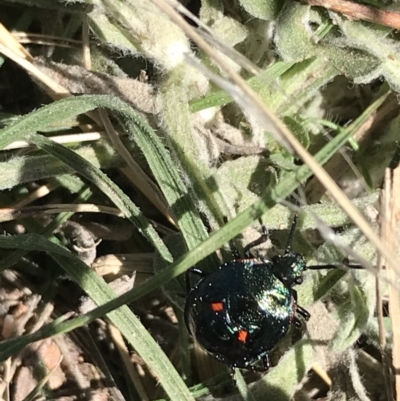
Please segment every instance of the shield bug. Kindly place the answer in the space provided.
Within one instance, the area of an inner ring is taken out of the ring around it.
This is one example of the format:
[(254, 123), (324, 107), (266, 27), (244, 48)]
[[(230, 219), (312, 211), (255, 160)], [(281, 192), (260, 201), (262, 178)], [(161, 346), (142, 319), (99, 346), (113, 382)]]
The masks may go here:
[[(184, 313), (186, 325), (199, 344), (212, 356), (232, 368), (242, 368), (257, 371), (267, 371), (270, 365), (268, 354), (287, 333), (292, 324), (301, 326), (301, 318), (308, 320), (310, 316), (308, 312), (297, 304), (297, 294), (292, 286), (302, 283), (304, 270), (337, 267), (332, 265), (307, 267), (304, 257), (290, 248), (297, 221), (297, 214), (291, 228), (286, 249), (283, 255), (277, 256), (269, 260), (251, 257), (249, 250), (267, 240), (268, 234), (264, 227), (262, 237), (244, 247), (245, 256), (219, 266), (217, 270), (209, 274), (204, 274), (201, 270), (193, 268), (189, 271), (202, 277), (188, 292)], [(254, 364), (261, 360), (261, 365)]]

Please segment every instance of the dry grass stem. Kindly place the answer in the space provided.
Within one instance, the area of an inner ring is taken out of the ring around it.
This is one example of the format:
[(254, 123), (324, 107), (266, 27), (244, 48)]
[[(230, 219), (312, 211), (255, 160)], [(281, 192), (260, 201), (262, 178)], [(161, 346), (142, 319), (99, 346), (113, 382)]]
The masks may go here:
[(352, 1), (344, 0), (304, 0), (310, 5), (323, 7), (345, 15), (351, 19), (367, 21), (393, 28), (399, 30), (400, 28), (400, 13), (393, 11), (389, 11), (370, 6), (357, 3)]

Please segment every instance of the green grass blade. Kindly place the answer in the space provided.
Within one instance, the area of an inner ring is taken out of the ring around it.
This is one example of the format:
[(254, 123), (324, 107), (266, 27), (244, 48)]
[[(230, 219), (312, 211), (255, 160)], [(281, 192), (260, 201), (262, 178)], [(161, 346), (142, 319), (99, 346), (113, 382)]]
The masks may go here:
[[(190, 249), (207, 237), (207, 232), (192, 201), (188, 195), (187, 190), (171, 158), (160, 140), (150, 126), (128, 105), (120, 100), (108, 96), (86, 95), (88, 96), (73, 97), (61, 100), (34, 112), (26, 116), (10, 126), (0, 131), (0, 149), (16, 140), (25, 139), (28, 134), (34, 131), (39, 131), (58, 121), (76, 116), (99, 107), (105, 107), (117, 113), (128, 130), (131, 137), (138, 143), (146, 158), (163, 191), (176, 216), (180, 217), (179, 225)], [(132, 204), (119, 192), (120, 201), (113, 199), (119, 207), (121, 203)], [(97, 184), (105, 186), (101, 182), (108, 179), (103, 175), (103, 179), (96, 178)], [(49, 152), (57, 147), (48, 145), (47, 148)], [(107, 191), (114, 185), (109, 182)], [(82, 165), (82, 161), (78, 162), (77, 158), (74, 158), (78, 164)], [(91, 171), (91, 176), (94, 177), (95, 171)], [(164, 258), (167, 259), (164, 249)], [(70, 165), (66, 159), (65, 164)], [(61, 149), (59, 145), (56, 149)]]
[[(250, 78), (247, 82), (251, 88), (255, 90), (258, 93), (273, 83), (274, 80), (278, 78), (290, 69), (295, 63), (291, 62), (277, 61), (260, 74), (259, 76)], [(219, 91), (200, 99), (195, 100), (190, 103), (190, 108), (191, 112), (197, 112), (207, 108), (223, 106), (233, 101), (232, 97), (226, 92), (222, 90)]]
[[(152, 172), (177, 219), (180, 228), (189, 249), (193, 248), (208, 237), (207, 231), (201, 219), (188, 190), (179, 174), (178, 170), (169, 153), (165, 148), (160, 139), (149, 125), (145, 121), (132, 119), (129, 115), (124, 114), (123, 123), (127, 129), (129, 137), (136, 142), (144, 154)], [(214, 263), (218, 263), (215, 258)]]
[(25, 139), (34, 144), (46, 152), (54, 156), (69, 166), (81, 175), (86, 178), (99, 188), (102, 192), (110, 198), (114, 203), (125, 215), (143, 234), (154, 246), (160, 253), (163, 258), (167, 261), (172, 261), (172, 257), (158, 234), (141, 212), (116, 184), (106, 176), (102, 171), (95, 167), (75, 152), (61, 145), (51, 141), (43, 136), (36, 134), (30, 134)]
[[(0, 171), (7, 171), (7, 174), (0, 175), (0, 190), (9, 189), (21, 184), (63, 175), (74, 172), (75, 171), (57, 159), (50, 155), (28, 155), (3, 162), (0, 162)], [(114, 167), (119, 167), (123, 165), (122, 161), (114, 151), (107, 143), (96, 144), (91, 147), (85, 147), (75, 150), (81, 156), (96, 167), (104, 169)]]
[[(126, 305), (108, 314), (109, 319), (121, 332), (148, 365), (153, 370), (171, 399), (181, 401), (194, 400), (185, 384), (167, 357), (139, 320)], [(96, 303), (100, 305), (113, 299), (116, 295), (104, 281), (104, 280), (66, 249), (49, 241), (42, 236), (33, 234), (16, 236), (0, 236), (0, 248), (14, 248), (26, 250), (45, 251), (75, 280)], [(7, 358), (10, 350), (14, 352), (27, 344), (26, 339), (33, 339), (27, 336), (11, 340), (12, 345), (7, 341), (0, 343), (0, 360)], [(53, 334), (61, 334), (56, 325)]]

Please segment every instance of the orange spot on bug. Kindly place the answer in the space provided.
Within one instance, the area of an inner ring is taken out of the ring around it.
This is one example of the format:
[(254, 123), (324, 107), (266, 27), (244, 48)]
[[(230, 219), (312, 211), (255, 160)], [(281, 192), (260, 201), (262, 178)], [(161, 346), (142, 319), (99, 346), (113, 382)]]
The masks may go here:
[(238, 333), (238, 340), (243, 343), (246, 342), (248, 335), (249, 334), (247, 330), (240, 330)]
[(224, 306), (223, 302), (213, 302), (215, 303), (211, 303), (211, 307), (214, 312), (218, 312), (223, 311), (224, 307)]

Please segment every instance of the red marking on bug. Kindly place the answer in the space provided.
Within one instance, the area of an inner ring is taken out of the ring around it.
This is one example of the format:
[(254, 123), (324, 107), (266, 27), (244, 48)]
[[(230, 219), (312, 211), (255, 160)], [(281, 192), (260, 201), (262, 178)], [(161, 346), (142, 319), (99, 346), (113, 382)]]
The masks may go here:
[(243, 343), (245, 343), (248, 337), (249, 332), (246, 330), (240, 330), (238, 333), (238, 340)]
[(223, 302), (213, 302), (212, 304), (211, 302), (211, 307), (214, 312), (219, 312), (223, 311), (224, 307), (224, 306)]

